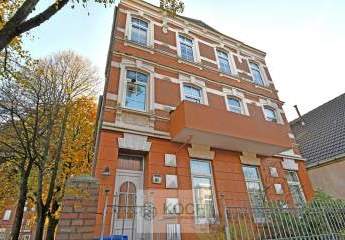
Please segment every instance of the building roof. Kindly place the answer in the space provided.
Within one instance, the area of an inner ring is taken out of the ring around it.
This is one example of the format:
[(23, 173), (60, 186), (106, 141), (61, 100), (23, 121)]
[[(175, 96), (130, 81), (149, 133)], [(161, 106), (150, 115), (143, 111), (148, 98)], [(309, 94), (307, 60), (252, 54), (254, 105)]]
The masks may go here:
[[(310, 166), (316, 165), (321, 162), (334, 160), (343, 155), (345, 156), (345, 93), (336, 98), (303, 115), (301, 119), (297, 119), (291, 122), (290, 124), (302, 155), (307, 161), (307, 165)], [(302, 120), (306, 124), (302, 125)]]

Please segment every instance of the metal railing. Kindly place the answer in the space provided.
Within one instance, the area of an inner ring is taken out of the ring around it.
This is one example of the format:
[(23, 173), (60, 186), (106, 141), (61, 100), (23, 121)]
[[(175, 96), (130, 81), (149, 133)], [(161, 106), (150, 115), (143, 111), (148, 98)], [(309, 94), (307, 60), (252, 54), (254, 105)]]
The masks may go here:
[(291, 208), (272, 203), (264, 207), (257, 208), (243, 207), (226, 207), (224, 212), (225, 218), (225, 235), (227, 240), (283, 240), (288, 239), (309, 240), (340, 240), (345, 239), (345, 204), (340, 202), (333, 202), (316, 202), (300, 207)]
[(154, 213), (154, 208), (150, 204), (142, 206), (138, 206), (124, 205), (126, 206), (118, 205), (113, 205), (112, 228), (112, 235), (127, 236), (128, 240), (138, 240), (136, 239), (145, 240), (151, 240), (153, 235), (152, 230), (152, 224)]
[[(299, 240), (345, 240), (345, 203), (333, 201), (327, 202), (315, 201), (302, 207), (290, 207), (275, 203), (268, 203), (263, 207), (239, 207), (229, 206), (225, 207), (223, 213), (218, 220), (207, 223), (202, 223), (210, 225), (210, 233), (205, 234), (196, 232), (195, 235), (200, 239), (207, 239), (246, 240), (286, 240), (290, 239)], [(112, 205), (112, 235), (122, 235), (127, 236), (129, 240), (139, 239), (140, 240), (178, 240), (185, 239), (183, 234), (185, 230), (183, 225), (167, 223), (164, 222), (164, 216), (155, 216), (155, 207), (151, 204), (144, 204), (144, 206), (118, 205)], [(165, 228), (165, 232), (158, 228), (160, 223)], [(177, 214), (175, 217), (181, 219), (182, 215)]]

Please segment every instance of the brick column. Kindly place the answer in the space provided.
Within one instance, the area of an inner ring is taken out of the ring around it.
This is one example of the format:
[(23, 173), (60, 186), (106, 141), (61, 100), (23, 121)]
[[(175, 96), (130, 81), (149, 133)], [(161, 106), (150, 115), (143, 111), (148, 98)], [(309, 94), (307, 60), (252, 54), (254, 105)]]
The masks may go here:
[(98, 180), (89, 176), (83, 176), (79, 177), (73, 177), (68, 182), (65, 196), (63, 200), (61, 216), (57, 230), (56, 237), (57, 240), (91, 240), (95, 238), (94, 233), (96, 221), (98, 198), (98, 191), (99, 187)]

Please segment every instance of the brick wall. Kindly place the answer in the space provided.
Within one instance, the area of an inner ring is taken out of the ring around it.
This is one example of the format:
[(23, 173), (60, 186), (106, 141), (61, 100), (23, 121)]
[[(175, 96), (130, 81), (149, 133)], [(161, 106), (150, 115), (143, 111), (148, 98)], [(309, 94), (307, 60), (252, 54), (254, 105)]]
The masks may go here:
[(89, 240), (94, 239), (94, 233), (96, 222), (97, 209), (98, 195), (98, 182), (95, 178), (89, 177), (74, 177), (69, 180), (67, 189), (66, 190), (66, 194), (63, 200), (63, 206), (61, 216), (58, 227), (57, 232), (56, 239), (59, 240)]

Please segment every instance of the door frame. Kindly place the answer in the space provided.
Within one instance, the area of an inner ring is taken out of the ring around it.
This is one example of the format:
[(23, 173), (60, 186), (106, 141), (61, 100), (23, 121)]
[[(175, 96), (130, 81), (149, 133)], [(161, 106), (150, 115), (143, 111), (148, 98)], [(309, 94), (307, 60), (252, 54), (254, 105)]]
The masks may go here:
[[(139, 156), (142, 157), (142, 167), (143, 167), (141, 171), (128, 170), (124, 169), (116, 169), (114, 180), (115, 180), (114, 191), (112, 203), (111, 222), (110, 234), (112, 235), (114, 232), (115, 216), (114, 216), (116, 204), (117, 204), (117, 191), (120, 186), (120, 184), (118, 180), (118, 177), (122, 176), (135, 177), (139, 177), (140, 181), (137, 191), (136, 204), (138, 206), (143, 206), (144, 204), (144, 156)], [(135, 156), (137, 157), (139, 155), (122, 154), (124, 155), (129, 156)], [(120, 155), (119, 153), (119, 157), (122, 155), (121, 153)]]

